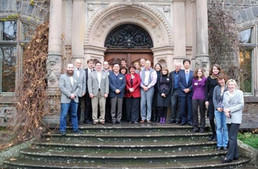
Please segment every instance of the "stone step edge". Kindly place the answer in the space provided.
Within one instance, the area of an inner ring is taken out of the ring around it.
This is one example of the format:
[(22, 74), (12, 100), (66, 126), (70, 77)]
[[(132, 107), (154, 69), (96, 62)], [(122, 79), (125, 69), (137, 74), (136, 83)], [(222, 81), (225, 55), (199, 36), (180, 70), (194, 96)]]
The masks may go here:
[[(186, 169), (186, 168), (190, 169), (205, 168), (203, 169), (209, 168), (228, 167), (242, 165), (247, 163), (251, 160), (247, 159), (241, 159), (243, 160), (234, 161), (230, 163), (226, 163), (210, 164), (204, 164), (196, 166), (189, 166), (183, 165), (185, 166), (179, 165), (181, 166), (173, 166), (169, 167), (165, 166), (157, 167), (150, 167), (146, 168), (141, 166), (139, 167), (122, 167), (122, 168), (126, 168), (131, 169), (129, 168), (140, 169)], [(121, 166), (120, 168), (103, 166), (99, 166), (95, 167), (91, 166), (88, 167), (84, 166), (79, 166), (75, 164), (77, 166), (58, 166), (48, 165), (45, 163), (39, 164), (41, 165), (29, 164), (24, 163), (22, 164), (16, 163), (8, 161), (4, 161), (5, 166), (6, 165), (9, 165), (17, 167), (21, 167), (46, 168), (54, 168), (73, 169), (121, 169)]]
[(143, 145), (131, 145), (133, 144), (127, 145), (105, 145), (97, 144), (93, 145), (87, 144), (74, 144), (56, 143), (49, 143), (45, 142), (43, 143), (37, 142), (39, 143), (33, 143), (33, 145), (45, 146), (49, 146), (66, 147), (75, 147), (92, 148), (163, 148), (180, 147), (197, 146), (205, 146), (216, 145), (216, 142), (215, 142), (208, 141), (204, 143), (200, 143), (176, 144), (169, 144), (157, 145), (153, 144)]
[(181, 158), (186, 158), (203, 157), (218, 156), (225, 155), (226, 153), (226, 151), (216, 152), (200, 153), (192, 154), (168, 155), (148, 155), (150, 156), (144, 155), (140, 155), (128, 156), (130, 155), (124, 156), (119, 156), (101, 155), (100, 156), (94, 155), (86, 155), (88, 154), (82, 155), (71, 155), (66, 153), (62, 154), (54, 153), (44, 153), (30, 152), (21, 150), (20, 153), (24, 155), (40, 157), (52, 157), (59, 158), (57, 157), (66, 158), (70, 158), (89, 159), (118, 159), (124, 160), (123, 159), (146, 159), (154, 159)]
[[(156, 125), (158, 126), (150, 125), (137, 125), (133, 126), (129, 125), (130, 126), (117, 125), (113, 125), (109, 124), (111, 125), (79, 125), (79, 128), (82, 129), (113, 129), (190, 129), (194, 128), (192, 126), (184, 125), (185, 126), (177, 125)], [(72, 129), (72, 127), (70, 126), (68, 126), (67, 129)], [(49, 128), (52, 129), (57, 129), (55, 128)], [(204, 128), (208, 129), (208, 127), (206, 127)]]
[(162, 137), (183, 137), (200, 136), (209, 136), (213, 133), (199, 133), (175, 134), (162, 134), (156, 135), (158, 134), (153, 135), (149, 134), (145, 135), (110, 135), (92, 134), (84, 134), (68, 133), (64, 136), (60, 134), (55, 133), (51, 134), (52, 133), (46, 133), (48, 134), (43, 134), (44, 137), (95, 137), (100, 138), (98, 137), (107, 138), (139, 138), (143, 138)]

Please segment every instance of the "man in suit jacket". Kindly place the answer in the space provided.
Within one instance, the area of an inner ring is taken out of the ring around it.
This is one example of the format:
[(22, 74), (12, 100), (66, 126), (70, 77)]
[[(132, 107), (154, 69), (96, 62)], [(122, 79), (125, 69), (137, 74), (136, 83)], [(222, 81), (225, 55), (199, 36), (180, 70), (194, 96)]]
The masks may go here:
[(179, 103), (180, 115), (182, 119), (181, 125), (185, 125), (187, 123), (190, 125), (192, 125), (192, 85), (193, 75), (193, 71), (190, 70), (191, 61), (189, 59), (185, 59), (183, 60), (184, 70), (179, 71), (179, 90), (180, 88), (179, 96)]
[(169, 78), (170, 78), (172, 82), (171, 91), (171, 112), (170, 123), (175, 123), (179, 124), (181, 120), (180, 117), (180, 115), (178, 111), (179, 109), (178, 105), (179, 101), (179, 91), (180, 93), (179, 84), (179, 73), (181, 69), (181, 65), (180, 63), (176, 63), (175, 66), (175, 70), (170, 73)]
[(94, 71), (94, 63), (93, 59), (89, 59), (88, 61), (87, 59), (87, 64), (88, 68), (85, 69), (85, 82), (86, 80), (85, 87), (85, 92), (86, 90), (85, 99), (85, 104), (84, 119), (84, 123), (89, 124), (92, 119), (92, 108), (91, 99), (89, 95), (88, 88), (88, 84), (87, 86), (88, 80), (90, 73)]
[[(111, 110), (112, 122), (113, 124), (118, 123), (120, 123), (122, 116), (122, 109), (124, 93), (126, 83), (125, 78), (123, 74), (119, 73), (120, 66), (116, 63), (113, 67), (113, 72), (110, 72), (109, 77), (109, 83), (110, 91), (109, 96), (111, 99)], [(116, 111), (116, 106), (117, 108), (117, 114)]]
[(74, 76), (80, 84), (81, 86), (81, 90), (79, 92), (79, 100), (77, 114), (78, 118), (78, 122), (80, 123), (84, 120), (83, 115), (85, 115), (81, 113), (82, 103), (84, 103), (83, 95), (84, 96), (86, 92), (86, 79), (85, 70), (81, 69), (81, 67), (82, 63), (80, 59), (76, 59), (75, 61), (75, 65), (76, 67), (74, 71)]
[[(105, 110), (106, 98), (108, 97), (109, 91), (109, 81), (108, 74), (103, 71), (102, 70), (102, 64), (98, 61), (96, 61), (95, 66), (95, 71), (91, 73), (90, 74), (88, 81), (88, 86), (89, 94), (92, 100), (92, 105), (93, 115), (92, 113), (93, 124), (97, 124), (99, 121), (101, 124), (105, 124)], [(100, 116), (98, 119), (98, 103), (100, 107)]]
[(62, 74), (60, 77), (59, 83), (59, 87), (61, 91), (61, 104), (60, 123), (60, 129), (59, 129), (61, 134), (64, 135), (66, 134), (66, 120), (67, 114), (69, 110), (70, 109), (72, 116), (72, 121), (73, 131), (75, 132), (79, 132), (78, 127), (77, 111), (79, 99), (78, 100), (80, 89), (81, 91), (81, 85), (73, 75), (74, 73), (74, 68), (73, 64), (68, 64), (67, 66), (67, 70), (66, 74)]

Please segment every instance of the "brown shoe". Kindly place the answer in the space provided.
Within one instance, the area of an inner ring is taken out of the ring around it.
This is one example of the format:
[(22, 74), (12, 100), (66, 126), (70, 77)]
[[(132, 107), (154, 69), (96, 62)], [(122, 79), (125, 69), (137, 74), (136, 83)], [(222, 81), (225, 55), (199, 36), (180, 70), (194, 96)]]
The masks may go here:
[(143, 124), (144, 122), (144, 120), (141, 120), (140, 123)]

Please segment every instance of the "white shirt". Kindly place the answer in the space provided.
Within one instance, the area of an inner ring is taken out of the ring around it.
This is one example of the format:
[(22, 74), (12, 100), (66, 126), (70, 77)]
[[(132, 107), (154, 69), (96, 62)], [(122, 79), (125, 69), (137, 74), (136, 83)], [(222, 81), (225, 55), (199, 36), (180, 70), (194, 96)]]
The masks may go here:
[(88, 68), (88, 77), (92, 71), (93, 70)]
[(145, 75), (144, 84), (147, 85), (148, 85), (149, 81), (150, 71), (148, 70), (145, 71)]
[(77, 69), (76, 72), (78, 78), (80, 75), (80, 69)]
[(102, 72), (97, 72), (97, 78), (99, 83), (99, 87), (100, 89), (101, 78)]
[(74, 84), (74, 81), (73, 76), (70, 76), (70, 80), (73, 87)]

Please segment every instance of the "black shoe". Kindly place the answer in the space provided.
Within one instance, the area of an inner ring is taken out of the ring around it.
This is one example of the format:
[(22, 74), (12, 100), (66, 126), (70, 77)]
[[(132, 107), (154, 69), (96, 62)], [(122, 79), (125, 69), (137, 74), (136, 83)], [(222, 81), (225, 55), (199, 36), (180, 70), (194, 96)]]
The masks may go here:
[(78, 134), (82, 134), (81, 130), (75, 130), (77, 131), (73, 131), (73, 133)]
[(227, 147), (223, 147), (223, 150), (226, 151), (227, 151)]
[(200, 130), (200, 133), (204, 133), (205, 131), (202, 127)]
[(172, 120), (168, 123), (176, 123), (176, 120)]
[(232, 162), (232, 160), (225, 158), (222, 160), (222, 163), (228, 163)]
[(187, 122), (188, 125), (192, 126), (193, 125), (192, 122)]
[(185, 125), (187, 123), (185, 122), (181, 122), (180, 126), (181, 125)]
[(233, 160), (240, 160), (238, 159), (240, 158), (237, 157), (233, 158)]
[(180, 121), (176, 121), (176, 124), (180, 124), (181, 122)]
[(115, 122), (118, 124), (121, 124), (121, 122), (119, 121)]
[(215, 139), (214, 135), (213, 135), (209, 137), (208, 141), (215, 141)]
[(193, 130), (193, 132), (198, 132), (199, 130), (199, 129), (195, 127)]
[(65, 136), (66, 134), (66, 132), (64, 131), (60, 131), (61, 136)]
[(90, 124), (92, 122), (89, 120), (85, 120), (84, 123), (86, 124)]

